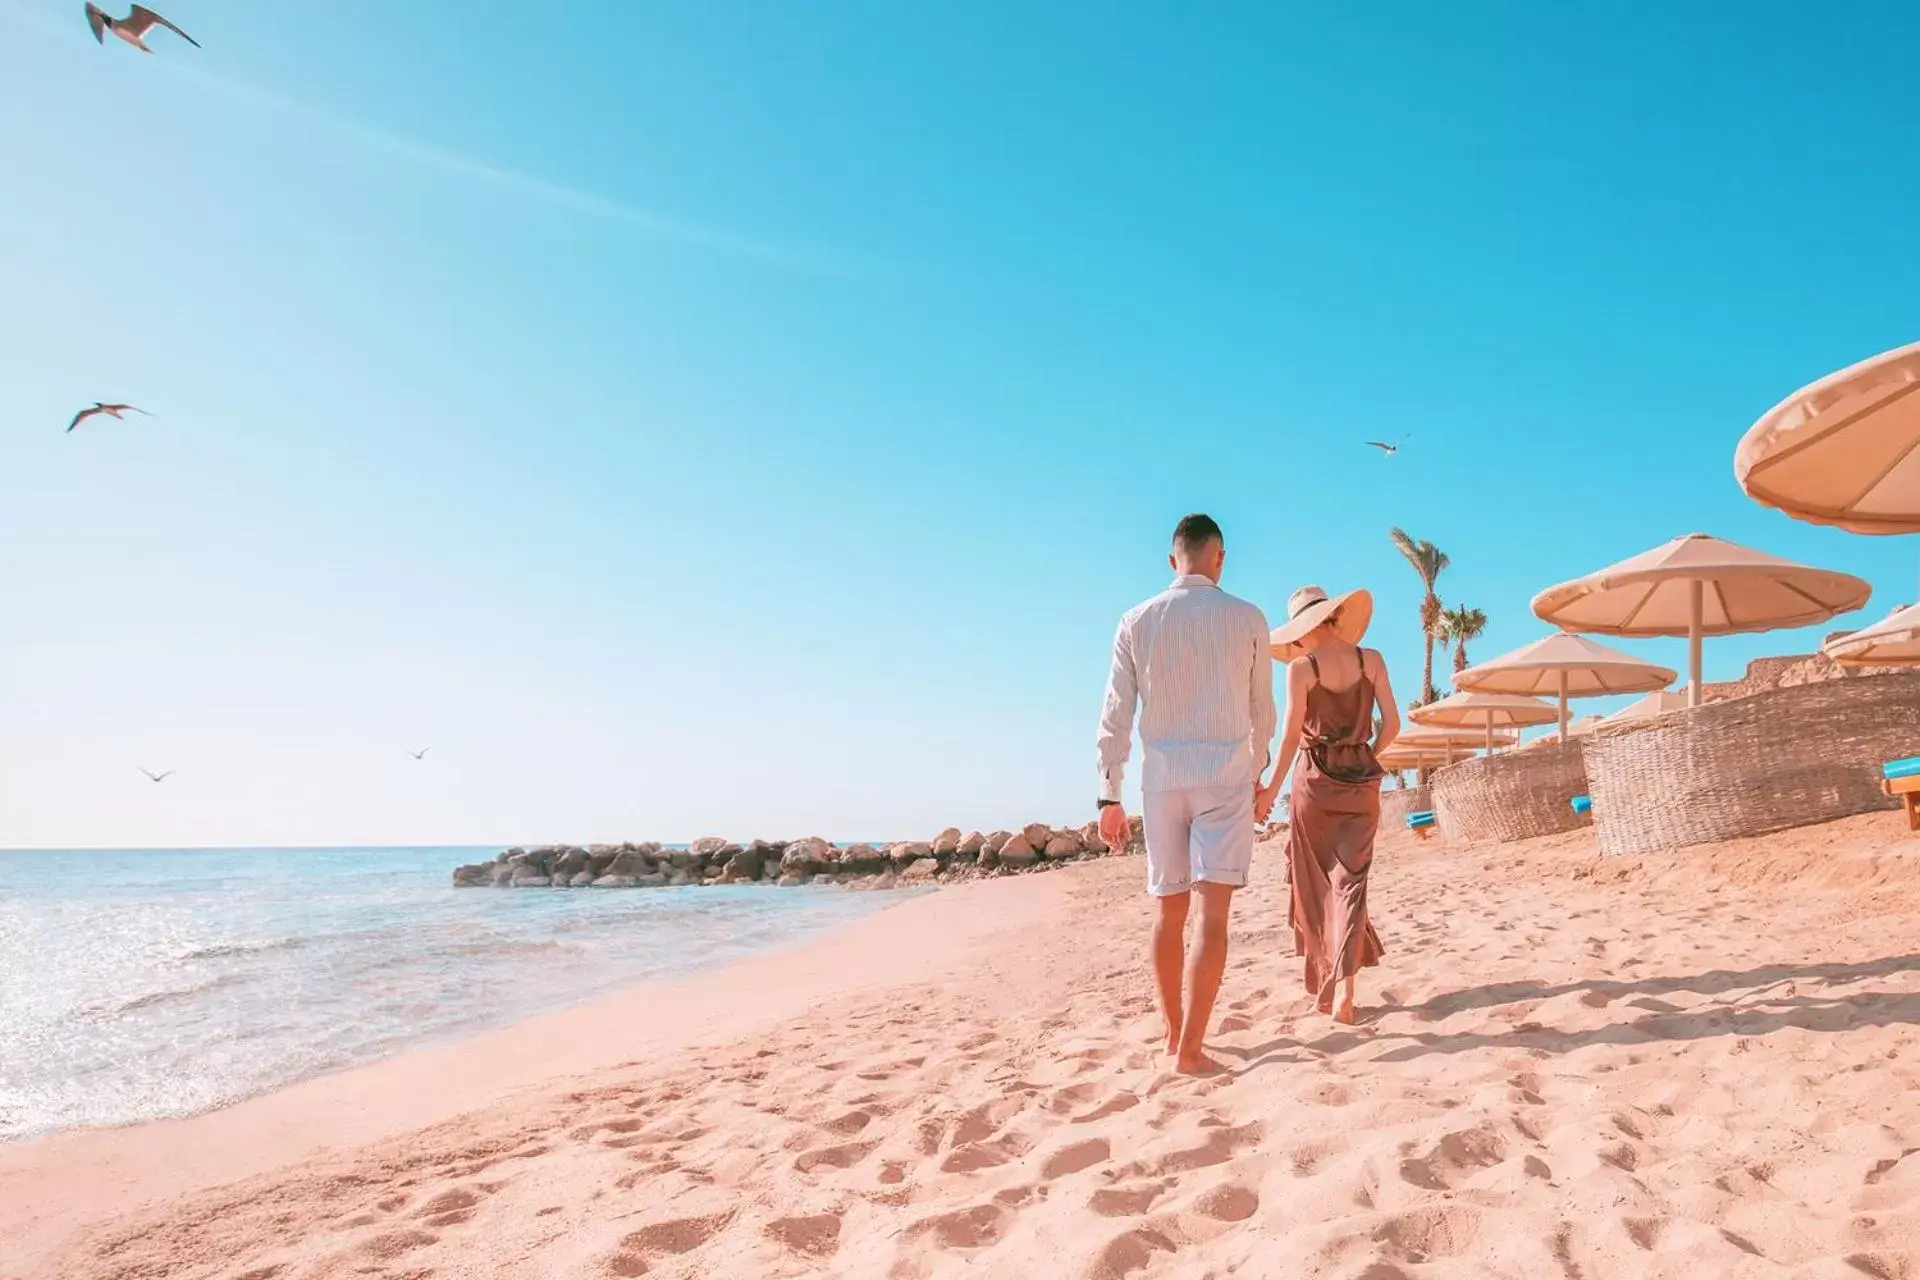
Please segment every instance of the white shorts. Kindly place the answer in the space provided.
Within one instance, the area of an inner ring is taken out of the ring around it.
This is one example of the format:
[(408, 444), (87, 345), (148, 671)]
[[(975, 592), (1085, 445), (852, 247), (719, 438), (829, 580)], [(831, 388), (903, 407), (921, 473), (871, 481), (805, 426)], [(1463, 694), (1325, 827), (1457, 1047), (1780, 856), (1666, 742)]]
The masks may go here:
[(1143, 821), (1150, 895), (1165, 896), (1188, 892), (1196, 881), (1242, 888), (1246, 884), (1254, 843), (1253, 784), (1249, 782), (1229, 786), (1146, 792), (1143, 796)]

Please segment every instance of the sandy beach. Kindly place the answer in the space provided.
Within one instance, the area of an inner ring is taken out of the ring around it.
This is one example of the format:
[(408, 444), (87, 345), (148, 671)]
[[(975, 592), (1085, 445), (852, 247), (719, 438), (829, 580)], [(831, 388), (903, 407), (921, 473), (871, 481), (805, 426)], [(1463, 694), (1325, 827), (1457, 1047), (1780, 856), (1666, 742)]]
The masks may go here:
[(0, 1149), (0, 1273), (10, 1277), (900, 1277), (1771, 1277), (1905, 1277), (1920, 1273), (1920, 954), (1920, 847), (1885, 814), (1645, 860), (1596, 858), (1587, 831), (1477, 851), (1395, 837), (1383, 844), (1373, 894), (1388, 957), (1362, 984), (1363, 1025), (1339, 1029), (1310, 1011), (1289, 946), (1281, 858), (1267, 845), (1241, 898), (1213, 1047), (1231, 1072), (1192, 1080), (1166, 1071), (1142, 962), (1148, 914), (1137, 857), (954, 888), (911, 900), (802, 948), (300, 1086), (195, 1119), (68, 1135)]

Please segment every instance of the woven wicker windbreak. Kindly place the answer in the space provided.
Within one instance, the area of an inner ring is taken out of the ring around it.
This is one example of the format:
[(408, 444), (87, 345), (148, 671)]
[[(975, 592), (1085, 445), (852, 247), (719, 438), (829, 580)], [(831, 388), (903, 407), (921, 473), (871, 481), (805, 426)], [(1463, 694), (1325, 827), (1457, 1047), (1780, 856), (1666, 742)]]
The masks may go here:
[(1432, 811), (1432, 796), (1430, 787), (1395, 788), (1381, 791), (1381, 825), (1383, 833), (1389, 833), (1404, 826), (1406, 817), (1408, 813)]
[(1588, 792), (1579, 740), (1563, 745), (1556, 743), (1459, 762), (1440, 769), (1433, 775), (1431, 787), (1438, 823), (1450, 838), (1476, 842), (1517, 840), (1556, 833), (1591, 823), (1591, 815), (1573, 812), (1571, 797)]
[(1583, 739), (1599, 847), (1606, 854), (1641, 854), (1699, 843), (1750, 836), (1896, 806), (1880, 787), (1881, 764), (1920, 752), (1920, 672), (1825, 681), (1785, 688), (1599, 729)]

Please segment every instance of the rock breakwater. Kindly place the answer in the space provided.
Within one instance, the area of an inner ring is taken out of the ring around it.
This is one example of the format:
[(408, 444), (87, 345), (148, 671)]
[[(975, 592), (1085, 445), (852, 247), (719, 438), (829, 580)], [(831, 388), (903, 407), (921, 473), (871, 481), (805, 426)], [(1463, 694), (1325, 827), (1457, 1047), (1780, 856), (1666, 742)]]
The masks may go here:
[[(789, 841), (752, 840), (744, 843), (706, 836), (681, 849), (654, 842), (580, 846), (556, 845), (507, 849), (488, 862), (458, 866), (451, 877), (454, 887), (556, 888), (632, 888), (757, 883), (785, 886), (825, 883), (871, 888), (972, 879), (1036, 871), (1113, 853), (1092, 822), (1078, 828), (1055, 828), (1035, 822), (1015, 831), (963, 832), (948, 827), (930, 840), (874, 845), (859, 843), (837, 845), (815, 836)], [(1135, 816), (1125, 852), (1141, 851), (1140, 819)]]

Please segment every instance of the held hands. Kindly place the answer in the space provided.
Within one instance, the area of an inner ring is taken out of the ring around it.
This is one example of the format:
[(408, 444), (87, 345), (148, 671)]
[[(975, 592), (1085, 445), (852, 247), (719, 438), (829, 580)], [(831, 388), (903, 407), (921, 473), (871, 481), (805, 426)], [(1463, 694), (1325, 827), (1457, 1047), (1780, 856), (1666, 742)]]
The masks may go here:
[(1254, 795), (1254, 814), (1257, 822), (1266, 823), (1269, 819), (1278, 797), (1280, 786), (1278, 778), (1268, 787), (1256, 785)]
[(1117, 803), (1100, 807), (1098, 817), (1099, 833), (1110, 849), (1121, 852), (1127, 848), (1130, 838), (1129, 820), (1123, 806)]

